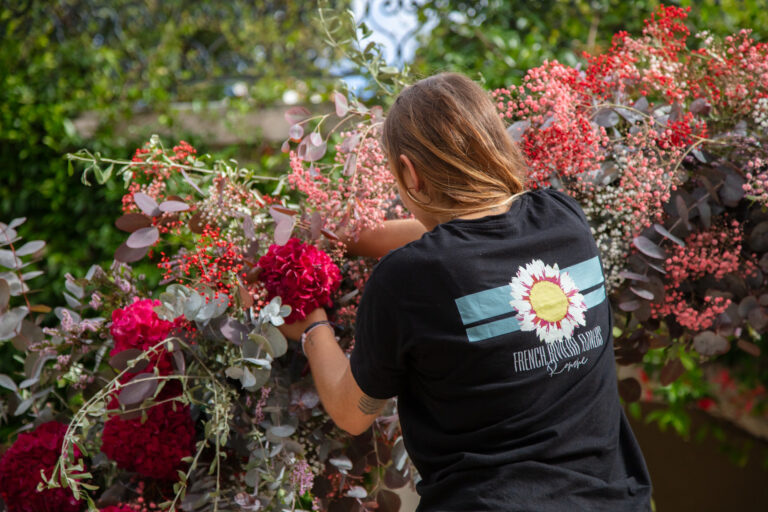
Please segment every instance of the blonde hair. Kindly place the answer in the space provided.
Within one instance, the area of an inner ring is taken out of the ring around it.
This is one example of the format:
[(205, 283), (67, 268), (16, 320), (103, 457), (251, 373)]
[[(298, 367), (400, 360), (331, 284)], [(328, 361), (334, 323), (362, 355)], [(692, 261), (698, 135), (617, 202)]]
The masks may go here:
[(402, 153), (408, 157), (424, 182), (424, 193), (430, 200), (426, 202), (417, 200), (408, 190), (409, 197), (427, 212), (455, 217), (503, 205), (524, 191), (525, 162), (520, 150), (508, 134), (489, 95), (478, 85), (466, 76), (456, 73), (441, 73), (415, 83), (402, 91), (389, 111), (383, 126), (382, 143), (398, 180), (402, 186), (404, 167), (399, 157)]

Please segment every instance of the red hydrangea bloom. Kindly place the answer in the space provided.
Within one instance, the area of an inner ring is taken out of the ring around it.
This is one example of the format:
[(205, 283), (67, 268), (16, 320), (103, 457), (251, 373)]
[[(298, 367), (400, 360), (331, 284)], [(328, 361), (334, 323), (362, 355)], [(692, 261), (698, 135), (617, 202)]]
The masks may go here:
[(138, 512), (142, 509), (135, 505), (120, 504), (116, 505), (109, 506), (105, 508), (100, 509), (100, 512)]
[[(168, 337), (172, 329), (178, 325), (174, 322), (167, 321), (158, 317), (153, 308), (161, 304), (159, 300), (144, 299), (138, 300), (124, 308), (115, 309), (112, 314), (112, 324), (110, 328), (115, 344), (109, 355), (113, 356), (126, 349), (136, 349), (147, 350)], [(171, 371), (171, 357), (163, 350), (162, 355), (155, 358), (163, 374)]]
[[(39, 471), (44, 470), (46, 476), (50, 476), (59, 456), (67, 426), (59, 422), (49, 422), (41, 425), (31, 432), (20, 434), (16, 441), (0, 460), (0, 494), (9, 512), (78, 512), (81, 508), (82, 502), (75, 499), (71, 490), (63, 488), (49, 489), (38, 492), (37, 487), (41, 480)], [(75, 459), (80, 457), (80, 451), (74, 446)]]
[(331, 306), (331, 294), (338, 289), (341, 281), (341, 272), (326, 253), (312, 245), (302, 243), (298, 238), (292, 238), (283, 246), (272, 244), (265, 255), (259, 259), (258, 264), (263, 270), (259, 276), (260, 280), (264, 282), (269, 301), (276, 296), (280, 296), (283, 303), (288, 304), (292, 307), (292, 313), (285, 319), (289, 323), (303, 319), (318, 306)]
[[(182, 458), (192, 455), (194, 438), (194, 427), (189, 407), (173, 402), (165, 402), (147, 409), (147, 419), (142, 423), (142, 418), (124, 419), (118, 415), (112, 416), (105, 424), (102, 436), (102, 452), (117, 463), (118, 467), (152, 478), (168, 480), (177, 480), (177, 470), (183, 467)], [(118, 409), (117, 397), (113, 397), (108, 406), (109, 409)]]

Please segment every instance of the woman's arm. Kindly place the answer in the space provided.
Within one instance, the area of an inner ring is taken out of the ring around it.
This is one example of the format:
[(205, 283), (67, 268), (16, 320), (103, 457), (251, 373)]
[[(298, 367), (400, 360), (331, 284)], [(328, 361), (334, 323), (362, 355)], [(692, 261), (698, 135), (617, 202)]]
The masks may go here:
[(365, 230), (360, 233), (357, 241), (345, 236), (341, 236), (349, 253), (357, 256), (382, 257), (390, 251), (398, 248), (410, 242), (419, 239), (426, 231), (426, 227), (415, 219), (386, 220), (381, 226), (374, 230)]
[[(311, 330), (304, 345), (304, 350), (309, 362), (314, 381), (321, 401), (327, 412), (338, 426), (353, 435), (358, 435), (366, 431), (376, 418), (385, 404), (386, 400), (375, 399), (365, 394), (359, 387), (352, 374), (349, 360), (339, 346), (330, 326), (319, 326)], [(327, 320), (325, 310), (320, 308), (309, 314), (305, 320), (281, 326), (280, 330), (289, 338), (300, 339), (302, 332), (314, 322)]]

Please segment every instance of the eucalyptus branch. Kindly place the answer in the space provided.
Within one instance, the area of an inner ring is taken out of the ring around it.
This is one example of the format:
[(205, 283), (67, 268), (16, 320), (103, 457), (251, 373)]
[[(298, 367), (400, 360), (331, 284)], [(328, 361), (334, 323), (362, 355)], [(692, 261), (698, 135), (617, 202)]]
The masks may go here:
[[(97, 155), (93, 155), (88, 152), (86, 156), (75, 153), (70, 153), (66, 154), (65, 158), (70, 161), (77, 161), (89, 163), (93, 165), (97, 165), (101, 163), (106, 163), (123, 166), (118, 172), (118, 174), (124, 173), (128, 168), (145, 166), (148, 163), (143, 161), (138, 162), (129, 160), (106, 158)], [(166, 165), (170, 167), (197, 172), (204, 174), (220, 174), (222, 169), (211, 169), (173, 162), (169, 161)], [(278, 181), (280, 177), (255, 175), (250, 177), (250, 179), (269, 181)], [(247, 169), (237, 169), (235, 173), (227, 173), (232, 174), (236, 177), (244, 177)]]

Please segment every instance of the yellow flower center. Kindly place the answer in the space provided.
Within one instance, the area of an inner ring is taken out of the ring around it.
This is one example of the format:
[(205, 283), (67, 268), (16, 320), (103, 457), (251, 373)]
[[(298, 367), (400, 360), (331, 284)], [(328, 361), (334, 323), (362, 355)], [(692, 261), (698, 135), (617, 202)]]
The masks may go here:
[(529, 299), (532, 307), (537, 317), (547, 322), (553, 323), (562, 320), (567, 314), (569, 303), (568, 299), (561, 287), (554, 283), (549, 281), (537, 281), (530, 290)]

